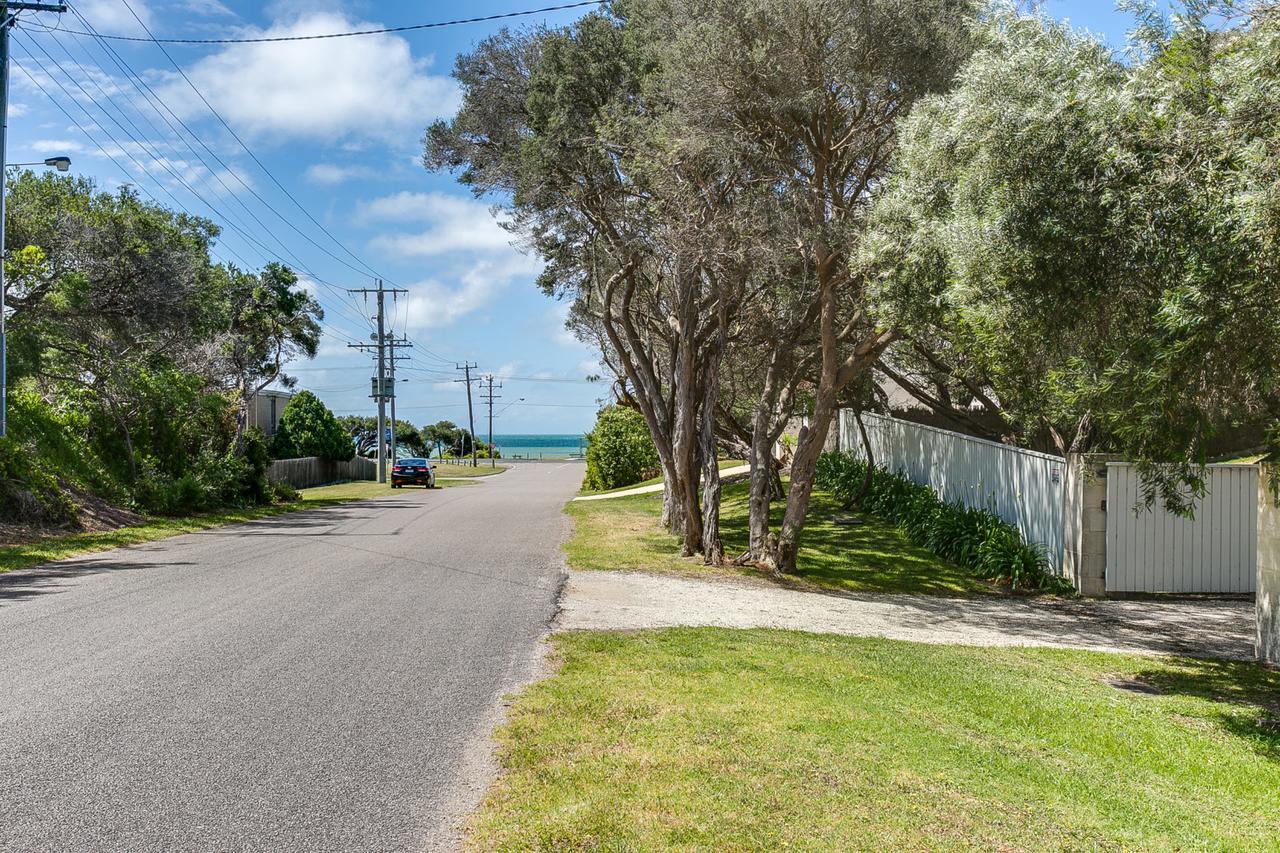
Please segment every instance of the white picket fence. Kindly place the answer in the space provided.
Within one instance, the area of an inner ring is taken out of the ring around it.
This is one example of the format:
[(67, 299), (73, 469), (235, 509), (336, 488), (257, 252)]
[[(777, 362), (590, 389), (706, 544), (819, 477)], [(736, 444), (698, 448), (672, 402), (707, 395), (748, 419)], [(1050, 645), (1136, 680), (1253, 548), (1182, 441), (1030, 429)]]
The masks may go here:
[[(867, 413), (862, 416), (876, 464), (933, 488), (943, 499), (989, 510), (1018, 529), (1028, 542), (1042, 545), (1055, 572), (1062, 569), (1065, 459), (893, 418)], [(839, 449), (862, 456), (863, 450), (852, 410), (840, 412)]]
[(1249, 593), (1256, 591), (1259, 467), (1254, 465), (1210, 465), (1205, 471), (1207, 495), (1198, 502), (1192, 520), (1169, 513), (1160, 505), (1138, 508), (1141, 482), (1135, 465), (1115, 462), (1107, 464), (1107, 535), (1106, 588), (1108, 592)]

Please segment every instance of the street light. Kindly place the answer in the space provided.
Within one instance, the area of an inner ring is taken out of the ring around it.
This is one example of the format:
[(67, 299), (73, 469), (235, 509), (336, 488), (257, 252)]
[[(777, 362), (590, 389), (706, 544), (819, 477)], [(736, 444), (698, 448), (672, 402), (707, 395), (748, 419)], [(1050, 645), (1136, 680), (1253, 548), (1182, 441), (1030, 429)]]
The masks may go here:
[(53, 168), (60, 172), (65, 172), (69, 171), (71, 164), (70, 158), (65, 156), (54, 156), (41, 161), (26, 163), (16, 163), (6, 164), (6, 168), (41, 166), (41, 165)]
[[(0, 170), (0, 439), (7, 435), (7, 362), (5, 304), (7, 285), (3, 272), (2, 260), (6, 255), (4, 220), (4, 170)], [(14, 167), (35, 166), (44, 166), (54, 168), (60, 172), (68, 172), (72, 163), (68, 156), (53, 156), (40, 162), (7, 164)], [(4, 60), (4, 70), (3, 93), (7, 101), (7, 44), (8, 22), (0, 26), (3, 31), (4, 46), (0, 50)], [(3, 155), (3, 128), (0, 128), (0, 159)], [(0, 116), (7, 125), (7, 116), (4, 116), (4, 110), (0, 107)]]

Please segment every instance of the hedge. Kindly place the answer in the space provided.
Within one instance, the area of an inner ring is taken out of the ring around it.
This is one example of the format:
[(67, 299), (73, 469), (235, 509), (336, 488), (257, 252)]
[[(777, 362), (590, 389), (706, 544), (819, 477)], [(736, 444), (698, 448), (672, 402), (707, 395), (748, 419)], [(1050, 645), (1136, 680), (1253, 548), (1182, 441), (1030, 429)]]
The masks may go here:
[[(1043, 546), (1026, 542), (1018, 530), (988, 510), (945, 501), (930, 487), (916, 484), (899, 474), (875, 465), (866, 493), (856, 503), (860, 509), (898, 525), (910, 541), (987, 579), (1006, 582), (1016, 589), (1067, 591), (1072, 587), (1065, 580), (1053, 573)], [(816, 485), (833, 494), (844, 506), (852, 506), (866, 475), (866, 462), (848, 453), (828, 452), (818, 462)]]

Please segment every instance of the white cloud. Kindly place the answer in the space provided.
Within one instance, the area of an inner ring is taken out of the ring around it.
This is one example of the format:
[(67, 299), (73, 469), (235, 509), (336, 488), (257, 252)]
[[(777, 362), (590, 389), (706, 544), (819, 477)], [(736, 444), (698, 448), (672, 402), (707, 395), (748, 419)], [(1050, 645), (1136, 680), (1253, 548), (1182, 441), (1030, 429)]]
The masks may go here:
[(55, 156), (61, 154), (66, 155), (84, 152), (86, 148), (82, 143), (65, 139), (40, 139), (32, 142), (29, 147), (32, 151), (41, 152), (49, 152), (43, 156)]
[(150, 8), (145, 0), (129, 0), (128, 6), (123, 0), (81, 0), (75, 4), (77, 11), (99, 32), (110, 35), (146, 36), (143, 24), (148, 28), (153, 27), (154, 17)]
[(406, 320), (409, 330), (431, 329), (450, 325), (465, 316), (492, 306), (500, 293), (516, 277), (533, 271), (524, 256), (488, 258), (477, 259), (472, 266), (452, 277), (452, 281), (432, 279), (409, 286), (406, 307)]
[(8, 115), (10, 119), (19, 118), (26, 115), (29, 111), (29, 107), (23, 103), (10, 103), (8, 107)]
[(516, 252), (512, 247), (513, 235), (506, 231), (486, 204), (467, 197), (436, 192), (417, 193), (401, 192), (396, 194), (360, 204), (357, 214), (368, 221), (390, 221), (404, 224), (425, 222), (430, 224), (424, 231), (379, 236), (370, 243), (374, 249), (404, 257), (423, 257), (458, 251), (490, 251), (501, 250)]
[(329, 163), (316, 163), (307, 168), (305, 174), (306, 179), (311, 183), (326, 186), (336, 185), (352, 179), (369, 177), (373, 175), (373, 170), (365, 166), (345, 166)]
[(181, 5), (182, 9), (197, 15), (210, 16), (236, 17), (236, 13), (218, 0), (186, 0)]
[[(337, 143), (352, 136), (371, 136), (389, 140), (403, 140), (407, 130), (419, 130), (432, 118), (453, 112), (458, 102), (458, 89), (448, 77), (426, 73), (430, 60), (415, 58), (408, 42), (397, 36), (386, 34), (359, 38), (231, 45), (192, 64), (186, 72), (213, 105), (238, 130), (277, 141), (292, 138), (320, 139)], [(267, 29), (242, 28), (241, 37), (290, 37), (376, 27), (335, 12), (309, 12), (289, 23), (277, 23)], [(185, 83), (172, 74), (163, 94), (190, 114), (198, 114), (203, 106)]]
[(402, 192), (358, 204), (357, 219), (367, 224), (395, 223), (403, 227), (426, 229), (382, 234), (369, 242), (373, 251), (404, 257), (446, 257), (454, 263), (454, 272), (412, 285), (407, 301), (408, 326), (411, 330), (444, 327), (467, 315), (491, 306), (511, 281), (519, 277), (534, 277), (541, 269), (541, 261), (534, 255), (526, 254), (511, 245), (513, 239), (486, 205), (469, 197), (436, 192)]

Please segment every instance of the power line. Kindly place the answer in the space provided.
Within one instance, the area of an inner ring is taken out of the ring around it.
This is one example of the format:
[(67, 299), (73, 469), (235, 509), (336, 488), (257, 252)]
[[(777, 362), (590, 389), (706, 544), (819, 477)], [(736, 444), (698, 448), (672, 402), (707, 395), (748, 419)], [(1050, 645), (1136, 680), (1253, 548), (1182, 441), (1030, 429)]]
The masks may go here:
[[(157, 47), (200, 100), (250, 158), (307, 219), (346, 254), (366, 269), (371, 275), (380, 280), (385, 280), (395, 288), (399, 288), (398, 284), (371, 267), (368, 263), (361, 259), (311, 214), (309, 210), (289, 191), (253, 151), (248, 146), (222, 115), (213, 106), (169, 52), (162, 43), (156, 42)], [(154, 41), (154, 35), (146, 23), (138, 14), (128, 0), (120, 0), (147, 34)], [(299, 233), (303, 233), (290, 222), (290, 226)], [(324, 250), (326, 254), (338, 260), (332, 253)], [(79, 20), (86, 20), (77, 13)], [(87, 29), (95, 30), (90, 24)]]
[[(208, 39), (158, 38), (143, 25), (148, 37), (101, 34), (97, 37), (117, 41), (183, 45), (242, 44), (293, 42), (398, 33), (493, 21), (600, 5), (609, 0), (583, 0), (577, 2), (533, 9), (446, 21), (313, 35), (242, 38), (212, 38)], [(51, 31), (59, 31), (77, 35), (91, 35), (84, 32), (53, 27), (34, 22), (35, 26)]]
[[(344, 246), (313, 217), (283, 186), (274, 175), (234, 132), (223, 118), (209, 103), (168, 53), (161, 49), (183, 78), (214, 115), (233, 136), (240, 145), (263, 171), (308, 218), (349, 255), (362, 265), (360, 267), (354, 266), (349, 262), (331, 252), (277, 210), (233, 169), (197, 134), (159, 97), (148, 83), (120, 58), (118, 53), (97, 35), (92, 35), (97, 31), (74, 6), (70, 6), (71, 11), (91, 32), (84, 35), (97, 39), (103, 47), (117, 58), (117, 67), (123, 65), (128, 68), (127, 72), (122, 68), (127, 77), (138, 80), (165, 109), (198, 143), (224, 170), (287, 226), (309, 243), (335, 261), (345, 266), (358, 274), (378, 276), (376, 272)], [(137, 16), (126, 0), (122, 0), (132, 13)], [(191, 149), (201, 161), (208, 165), (198, 153)], [(181, 139), (181, 134), (174, 129), (175, 134)], [(217, 172), (211, 167), (210, 171), (216, 176)], [(173, 130), (172, 124), (165, 120)]]
[[(88, 103), (95, 104), (129, 141), (135, 145), (228, 226), (232, 226), (266, 258), (274, 257), (286, 265), (300, 270), (306, 275), (331, 291), (336, 291), (335, 287), (313, 272), (281, 242), (281, 248), (293, 258), (289, 261), (272, 251), (253, 235), (251, 228), (214, 205), (174, 169), (160, 153), (155, 143), (142, 141), (146, 135), (92, 75), (86, 75), (91, 83), (98, 91), (101, 99), (95, 99), (38, 41), (23, 39), (21, 43), (27, 51), (26, 55), (38, 64), (38, 59), (29, 51), (28, 42), (35, 46), (58, 71), (60, 76), (69, 78)], [(83, 101), (76, 98), (61, 82), (57, 75), (49, 78), (70, 100), (74, 101), (91, 123), (97, 126), (126, 157), (169, 198), (176, 207), (190, 214), (190, 210), (119, 140), (89, 112)], [(18, 64), (22, 71), (90, 140), (95, 146), (127, 175), (132, 177), (127, 169), (98, 142), (88, 130), (71, 116), (25, 66)], [(264, 230), (271, 231), (229, 189), (214, 169), (209, 169), (211, 173), (226, 190)], [(229, 247), (229, 251), (247, 270), (256, 267)], [(162, 135), (152, 122), (135, 107), (138, 114), (158, 135)], [(68, 59), (83, 69), (66, 48), (59, 42)], [(106, 75), (107, 71), (94, 61), (94, 66)], [(336, 310), (341, 315), (344, 308), (340, 304)], [(103, 104), (114, 106), (115, 114)], [(349, 336), (348, 332), (339, 332), (343, 336)], [(147, 191), (148, 196), (155, 199), (154, 195)], [(178, 133), (180, 143), (185, 142)], [(191, 149), (199, 159), (199, 153)]]
[[(35, 87), (79, 130), (100, 153), (114, 164), (126, 178), (131, 179), (133, 187), (157, 204), (163, 204), (159, 198), (153, 193), (92, 133), (62, 106), (61, 101), (53, 96), (22, 62), (13, 62)], [(184, 205), (104, 127), (95, 121), (91, 113), (64, 88), (59, 84), (67, 98), (77, 104), (92, 124), (98, 127), (110, 139), (116, 150), (130, 159), (142, 174), (142, 178), (149, 178), (173, 203), (177, 208), (191, 215), (191, 211)], [(229, 246), (218, 247), (209, 245), (209, 253), (221, 263), (229, 265), (219, 252), (226, 252), (246, 269), (251, 269), (254, 265)], [(350, 333), (322, 321), (322, 333), (344, 342), (351, 337)], [(34, 61), (35, 57), (28, 53), (28, 57)]]
[[(226, 183), (217, 169), (183, 135), (183, 130), (228, 174), (282, 221), (297, 230), (287, 218), (277, 210), (249, 184), (207, 144), (201, 136), (193, 131), (155, 91), (145, 79), (107, 42), (96, 39), (104, 53), (185, 148), (195, 155), (232, 200), (262, 228), (286, 253), (294, 256), (297, 261), (295, 265), (340, 298), (349, 300), (367, 325), (368, 321), (350, 296), (306, 270), (305, 265), (285, 246), (284, 242), (253, 213), (248, 206)], [(135, 104), (135, 110), (159, 138), (165, 134)], [(82, 54), (99, 70), (110, 77), (110, 73), (82, 46)], [(83, 21), (88, 29), (93, 29), (75, 8), (70, 11)], [(53, 38), (58, 44), (70, 59), (70, 54), (61, 39)], [(174, 120), (182, 128), (175, 127)]]
[[(160, 50), (191, 89), (238, 144), (288, 199), (324, 234), (352, 258), (364, 267), (370, 275), (380, 278), (385, 278), (351, 251), (314, 217), (284, 186), (247, 145), (226, 120), (213, 106), (162, 44), (156, 43)], [(143, 19), (138, 15), (128, 0), (121, 1), (149, 36), (153, 35)]]

